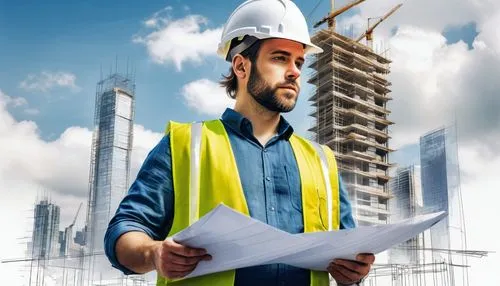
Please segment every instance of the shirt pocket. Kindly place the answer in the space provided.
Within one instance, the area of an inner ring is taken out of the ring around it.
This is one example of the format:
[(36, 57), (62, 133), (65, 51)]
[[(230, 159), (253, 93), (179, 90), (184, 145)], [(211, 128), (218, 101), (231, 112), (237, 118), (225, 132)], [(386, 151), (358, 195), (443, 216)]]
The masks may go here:
[(294, 176), (293, 177), (291, 168), (288, 166), (284, 165), (284, 168), (287, 180), (288, 186), (289, 197), (290, 203), (293, 209), (301, 213), (302, 213), (303, 208), (302, 207), (302, 200), (301, 185), (299, 176)]

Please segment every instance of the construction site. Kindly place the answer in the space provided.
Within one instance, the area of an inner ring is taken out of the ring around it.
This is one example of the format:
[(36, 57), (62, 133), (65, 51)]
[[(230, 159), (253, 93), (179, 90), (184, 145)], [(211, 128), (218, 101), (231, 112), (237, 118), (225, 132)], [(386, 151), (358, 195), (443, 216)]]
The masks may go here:
[[(438, 158), (455, 158), (456, 134), (450, 129), (443, 129), (421, 136), (421, 166), (400, 168), (390, 161), (391, 147), (390, 126), (398, 123), (391, 121), (389, 108), (392, 97), (390, 74), (391, 59), (387, 50), (374, 50), (374, 30), (404, 5), (397, 5), (379, 17), (369, 19), (365, 32), (359, 35), (337, 31), (336, 18), (368, 0), (357, 0), (337, 9), (334, 0), (330, 0), (331, 8), (325, 17), (314, 24), (313, 43), (323, 49), (323, 53), (314, 56), (307, 66), (311, 71), (306, 81), (315, 87), (308, 99), (313, 109), (309, 116), (313, 118), (310, 130), (314, 141), (327, 145), (334, 151), (339, 171), (349, 196), (357, 225), (362, 226), (385, 224), (431, 211), (445, 210), (454, 215), (438, 227), (439, 232), (428, 231), (389, 251), (386, 258), (378, 260), (361, 286), (461, 286), (470, 285), (468, 274), (468, 258), (484, 258), (489, 252), (468, 250), (460, 190), (458, 158), (436, 163), (436, 153), (428, 150), (441, 150)], [(126, 276), (111, 267), (104, 254), (103, 238), (110, 219), (129, 186), (130, 161), (133, 139), (133, 127), (135, 99), (135, 72), (129, 73), (128, 66), (126, 75), (115, 73), (98, 82), (96, 91), (95, 128), (92, 142), (86, 224), (82, 230), (73, 235), (75, 222), (83, 205), (77, 209), (73, 222), (63, 231), (59, 231), (59, 207), (44, 199), (35, 205), (32, 240), (28, 246), (27, 258), (1, 261), (5, 263), (21, 263), (29, 269), (28, 286), (61, 285), (156, 285), (142, 276)], [(431, 177), (442, 165), (448, 173), (438, 187), (445, 191), (440, 194), (425, 192), (437, 180)], [(450, 228), (458, 230), (456, 238), (451, 236)], [(444, 202), (429, 206), (429, 200)]]
[(335, 32), (335, 17), (346, 11), (353, 6), (365, 2), (361, 0), (344, 7), (316, 24), (316, 26), (328, 21), (328, 28), (320, 30), (312, 37), (312, 41), (323, 49), (324, 53), (318, 55), (309, 67), (314, 70), (308, 81), (317, 88), (309, 100), (316, 109), (310, 114), (314, 119), (313, 126), (308, 130), (314, 133), (314, 140), (331, 148), (337, 156), (338, 167), (344, 182), (350, 193), (355, 206), (356, 217), (360, 225), (368, 225), (380, 223), (387, 223), (389, 215), (388, 202), (391, 197), (387, 184), (389, 180), (388, 170), (391, 166), (388, 159), (390, 153), (388, 127), (393, 123), (388, 118), (390, 112), (387, 108), (387, 102), (392, 99), (389, 95), (391, 83), (386, 78), (389, 73), (390, 60), (372, 51), (371, 47), (358, 43), (365, 36), (371, 40), (371, 32), (367, 32), (356, 41)]
[[(314, 120), (310, 129), (313, 140), (329, 146), (335, 153), (339, 171), (352, 203), (354, 216), (359, 226), (385, 224), (427, 212), (445, 210), (454, 216), (439, 225), (439, 231), (431, 230), (393, 249), (385, 261), (378, 261), (363, 285), (420, 286), (427, 285), (442, 286), (469, 285), (467, 257), (486, 257), (487, 251), (471, 251), (467, 249), (460, 191), (458, 158), (456, 152), (451, 155), (449, 150), (456, 150), (456, 137), (444, 136), (439, 140), (431, 139), (433, 146), (423, 150), (421, 138), (421, 154), (435, 154), (436, 145), (442, 145), (442, 155), (451, 160), (441, 162), (431, 158), (423, 163), (423, 177), (412, 180), (413, 184), (406, 178), (406, 185), (400, 180), (390, 185), (393, 180), (390, 173), (397, 166), (389, 160), (389, 156), (394, 150), (390, 146), (390, 126), (394, 124), (390, 119), (389, 101), (393, 99), (391, 95), (390, 68), (391, 61), (387, 50), (376, 51), (373, 47), (374, 30), (404, 5), (398, 4), (383, 15), (369, 19), (365, 32), (359, 35), (338, 32), (346, 29), (336, 27), (336, 17), (361, 4), (367, 0), (353, 1), (336, 10), (335, 1), (330, 0), (331, 8), (327, 16), (313, 25), (317, 29), (312, 37), (313, 42), (325, 51), (315, 56), (308, 67), (313, 70), (307, 81), (316, 87), (309, 99), (314, 110), (309, 114)], [(419, 207), (406, 202), (402, 207), (409, 210), (405, 216), (391, 216), (398, 209), (391, 209), (391, 201), (401, 201), (401, 195), (406, 192), (415, 198), (415, 191), (425, 198)], [(449, 232), (458, 228), (458, 235), (451, 238)], [(443, 148), (449, 138), (453, 138), (452, 143)], [(437, 179), (435, 174), (444, 174), (448, 175)], [(405, 191), (393, 193), (399, 187)], [(455, 249), (452, 241), (459, 241)], [(371, 25), (369, 20), (375, 20)], [(319, 27), (326, 24), (325, 28)]]

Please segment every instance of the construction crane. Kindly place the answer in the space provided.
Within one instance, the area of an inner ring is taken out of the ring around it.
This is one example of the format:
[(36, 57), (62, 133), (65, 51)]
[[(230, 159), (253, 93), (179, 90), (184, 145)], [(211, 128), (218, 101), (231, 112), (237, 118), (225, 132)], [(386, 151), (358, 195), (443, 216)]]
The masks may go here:
[(82, 204), (81, 202), (74, 218), (73, 222), (68, 226), (69, 228), (73, 227), (75, 223), (79, 213), (82, 206)]
[(332, 12), (327, 16), (322, 19), (315, 24), (314, 23), (314, 28), (315, 28), (319, 27), (322, 23), (328, 22), (328, 27), (332, 30), (336, 29), (335, 28), (335, 20), (334, 18), (345, 12), (351, 8), (367, 0), (358, 0), (354, 1), (335, 11), (334, 10), (334, 0), (331, 0), (331, 10)]
[[(357, 38), (356, 42), (362, 41), (361, 40), (366, 37), (367, 41), (367, 45), (371, 48), (373, 48), (373, 32), (376, 27), (385, 20), (389, 17), (400, 8), (403, 4), (401, 4), (403, 3), (399, 4), (388, 12), (388, 13), (379, 19), (373, 26), (369, 27), (368, 28), (365, 33)], [(368, 21), (371, 19), (369, 17)]]
[(69, 226), (65, 228), (64, 237), (64, 251), (65, 255), (68, 255), (68, 253), (71, 249), (73, 244), (73, 236), (72, 238), (73, 232), (73, 227), (75, 223), (79, 213), (82, 206), (82, 204), (81, 202), (77, 211), (73, 221), (72, 222)]

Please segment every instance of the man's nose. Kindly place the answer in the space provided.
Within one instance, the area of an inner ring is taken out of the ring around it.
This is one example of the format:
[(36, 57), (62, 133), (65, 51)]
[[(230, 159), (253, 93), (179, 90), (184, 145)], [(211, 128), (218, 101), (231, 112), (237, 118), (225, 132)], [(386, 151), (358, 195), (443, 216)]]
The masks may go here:
[(286, 78), (289, 80), (294, 80), (301, 76), (301, 70), (294, 64), (296, 63), (292, 63), (289, 67), (287, 71)]

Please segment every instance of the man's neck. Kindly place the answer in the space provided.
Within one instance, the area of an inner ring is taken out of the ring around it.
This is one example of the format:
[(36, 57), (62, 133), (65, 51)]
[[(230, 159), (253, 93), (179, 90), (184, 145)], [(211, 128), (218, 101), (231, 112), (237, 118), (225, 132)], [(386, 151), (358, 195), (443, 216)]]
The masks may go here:
[(234, 109), (237, 112), (241, 114), (246, 118), (252, 123), (253, 133), (256, 139), (260, 142), (263, 147), (270, 139), (277, 134), (280, 117), (280, 113), (278, 112), (271, 111), (265, 108), (258, 103), (249, 96), (247, 97), (240, 97), (240, 100), (237, 100)]

